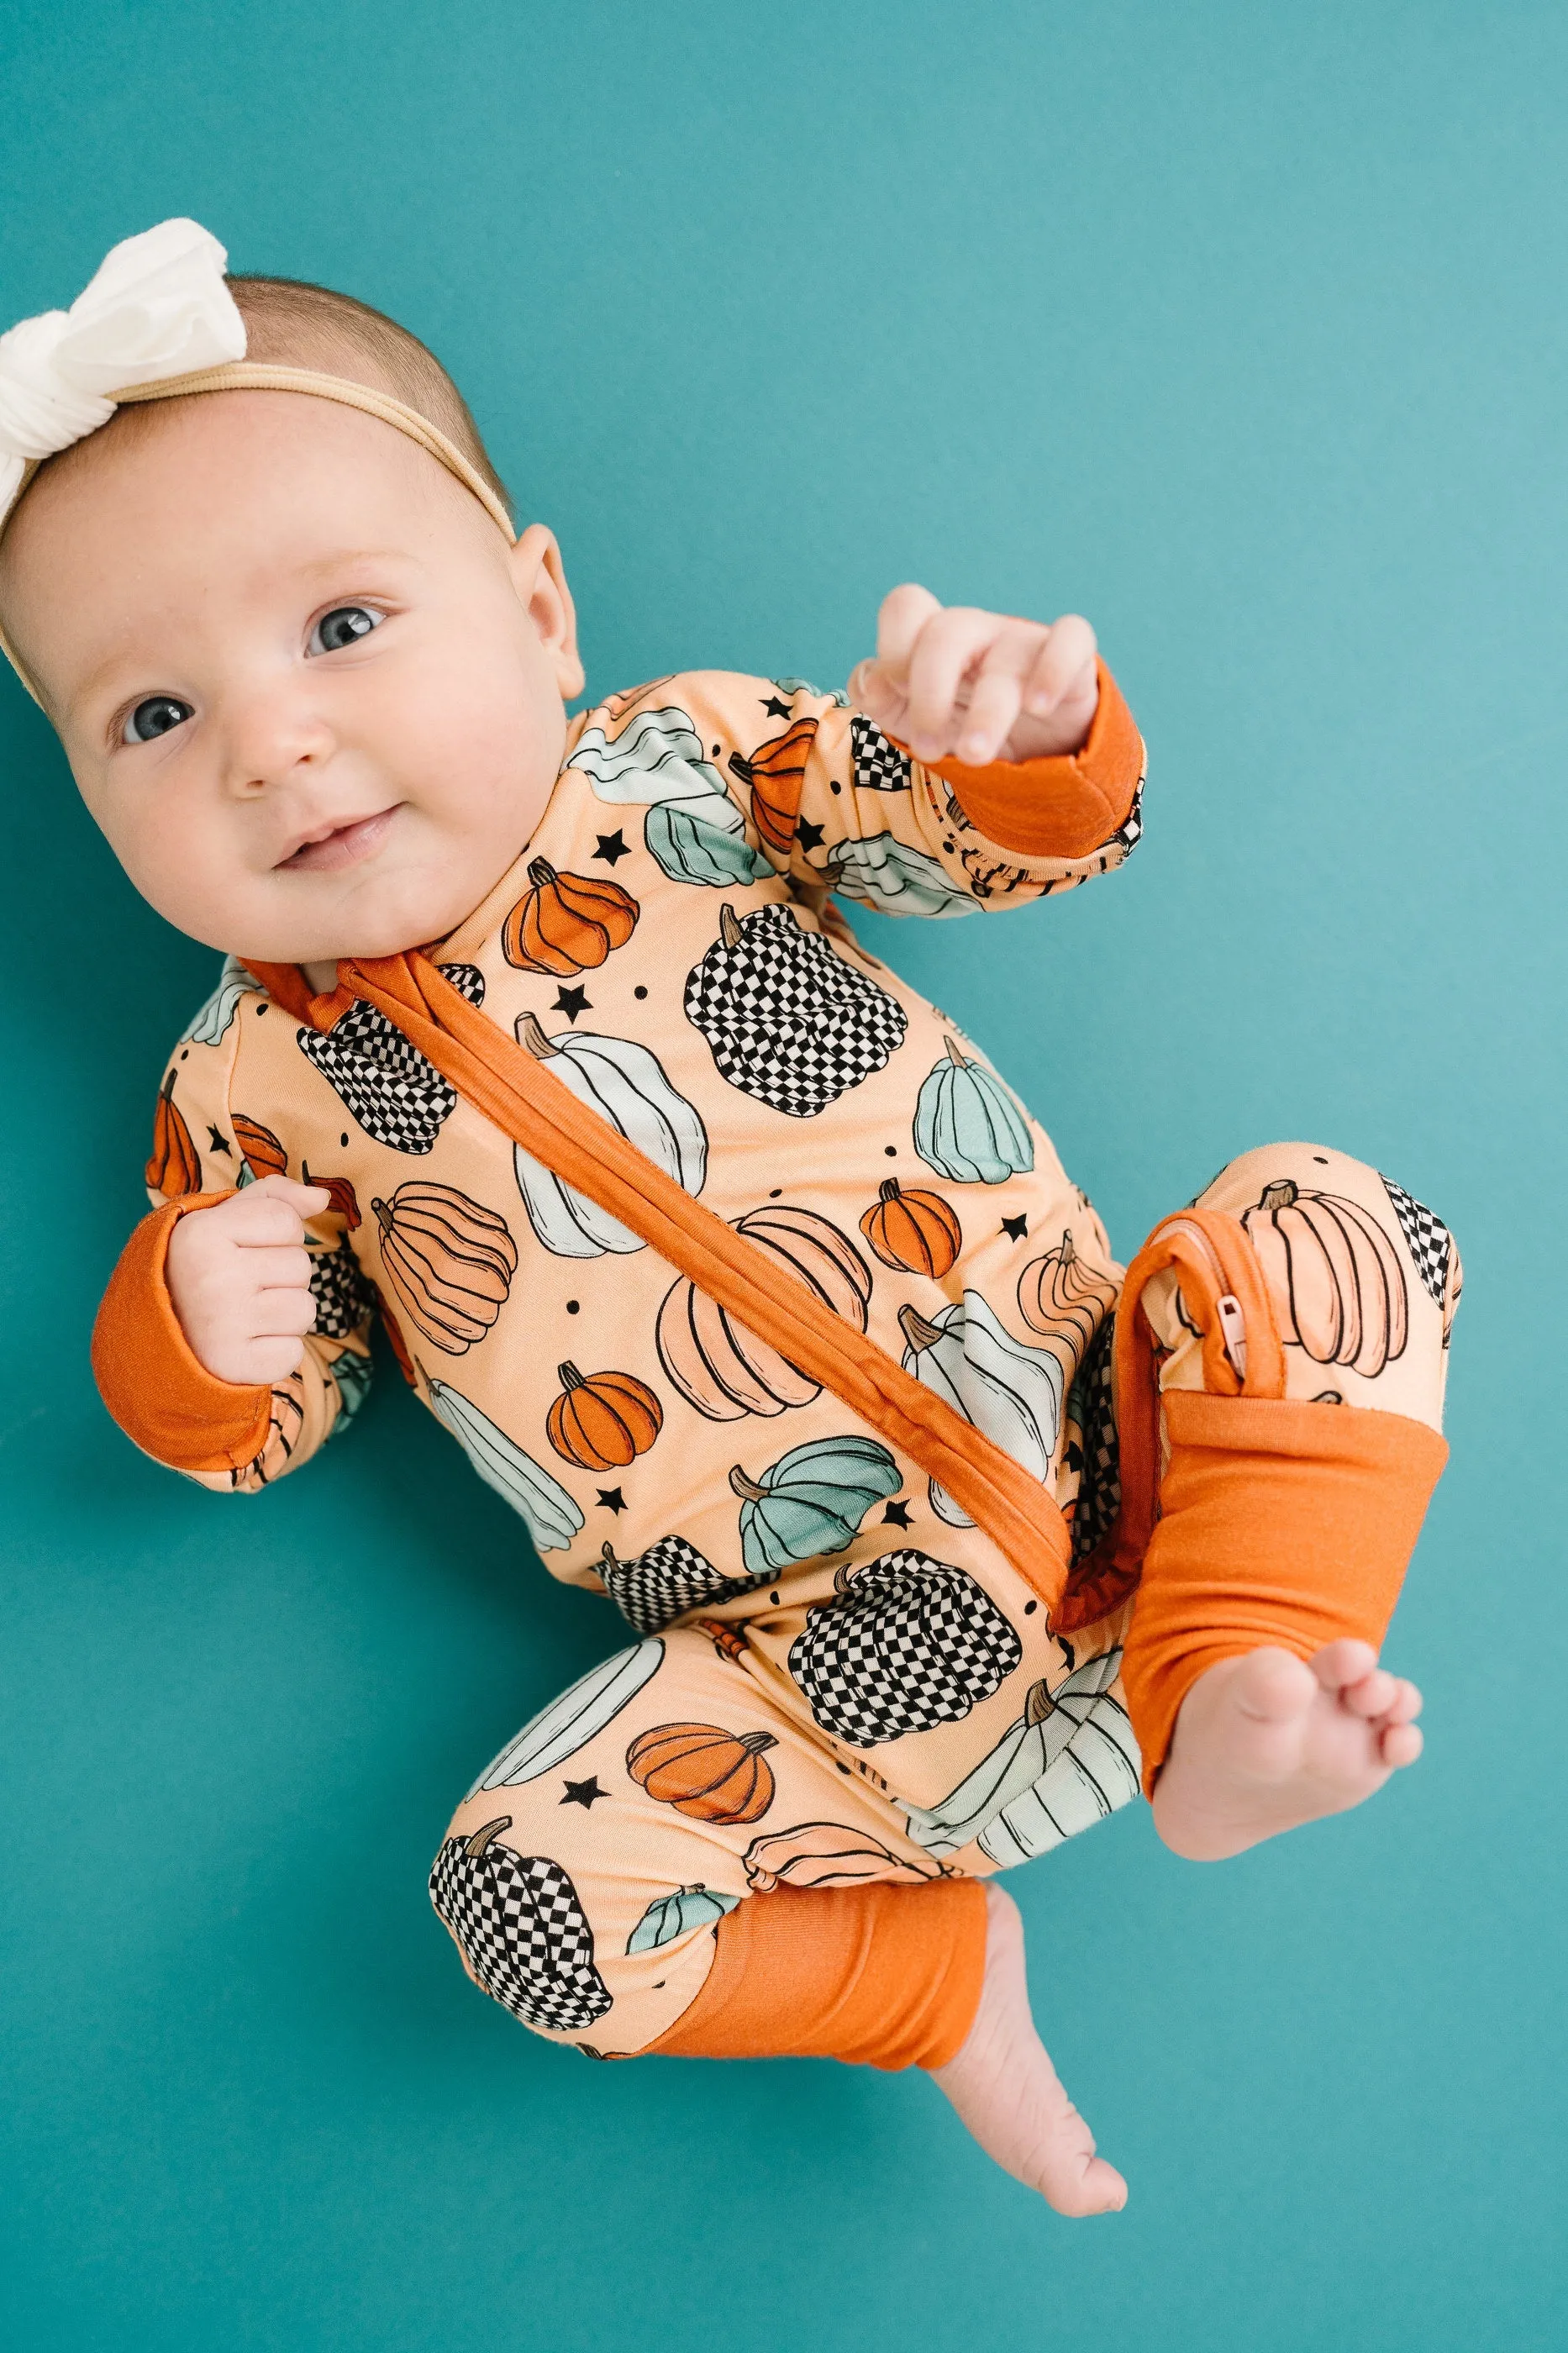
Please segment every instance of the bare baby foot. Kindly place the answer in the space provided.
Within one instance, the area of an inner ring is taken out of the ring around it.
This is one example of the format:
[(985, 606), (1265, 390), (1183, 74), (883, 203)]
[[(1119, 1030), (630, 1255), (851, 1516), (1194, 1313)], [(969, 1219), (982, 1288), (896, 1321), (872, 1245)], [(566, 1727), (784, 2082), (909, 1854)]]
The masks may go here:
[(1156, 1827), (1165, 1844), (1188, 1860), (1220, 1860), (1309, 1820), (1353, 1807), (1383, 1787), (1394, 1770), (1414, 1763), (1422, 1751), (1422, 1735), (1414, 1721), (1423, 1703), (1415, 1685), (1383, 1670), (1370, 1644), (1344, 1638), (1324, 1647), (1307, 1664), (1280, 1648), (1266, 1647), (1216, 1664), (1201, 1676), (1183, 1701), (1168, 1760), (1155, 1785), (1152, 1802)]
[(1126, 2203), (1127, 2184), (1107, 2162), (1096, 2156), (1093, 2135), (1067, 2095), (1032, 2021), (1026, 1976), (1023, 1923), (1016, 1904), (1001, 1888), (989, 1883), (985, 1972), (979, 2007), (968, 2037), (952, 2061), (930, 2072), (971, 2134), (995, 2161), (1064, 2215), (1079, 2217), (1119, 2210)]

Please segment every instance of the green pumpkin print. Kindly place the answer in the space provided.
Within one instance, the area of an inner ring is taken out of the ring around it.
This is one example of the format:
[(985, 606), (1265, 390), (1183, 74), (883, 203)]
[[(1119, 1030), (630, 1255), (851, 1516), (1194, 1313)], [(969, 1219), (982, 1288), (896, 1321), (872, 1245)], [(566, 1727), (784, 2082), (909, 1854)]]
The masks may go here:
[(748, 883), (771, 871), (765, 859), (749, 844), (743, 810), (730, 796), (717, 769), (703, 755), (703, 745), (689, 715), (675, 705), (639, 712), (618, 735), (608, 739), (601, 728), (586, 730), (569, 764), (589, 776), (595, 797), (615, 805), (647, 805), (644, 845), (668, 879), (700, 886), (731, 888)]
[(884, 832), (837, 846), (823, 875), (833, 890), (888, 914), (951, 918), (980, 912), (977, 901), (953, 885), (937, 860)]
[(468, 1791), (465, 1803), (481, 1790), (527, 1784), (569, 1758), (598, 1735), (649, 1682), (665, 1659), (665, 1644), (650, 1639), (602, 1662), (549, 1704), (507, 1744)]
[(659, 1950), (692, 1931), (712, 1926), (736, 1907), (741, 1898), (696, 1884), (679, 1889), (651, 1903), (632, 1932), (626, 1948), (627, 1956)]
[(949, 1036), (944, 1055), (921, 1084), (912, 1133), (915, 1149), (923, 1161), (949, 1181), (996, 1185), (1034, 1167), (1034, 1145), (1026, 1122), (1003, 1082), (984, 1065), (964, 1056), (954, 1039)]
[(524, 1519), (537, 1551), (567, 1550), (584, 1525), (584, 1514), (562, 1484), (465, 1397), (442, 1380), (427, 1380), (427, 1397), (432, 1411), (458, 1440), (480, 1478), (511, 1505)]
[(740, 1522), (743, 1566), (758, 1577), (822, 1555), (842, 1551), (852, 1542), (871, 1505), (898, 1493), (904, 1480), (893, 1455), (877, 1441), (856, 1436), (806, 1441), (788, 1452), (752, 1481), (740, 1465), (730, 1472), (731, 1486), (742, 1500)]
[(884, 1067), (906, 1033), (907, 1018), (896, 1000), (865, 974), (850, 966), (818, 933), (804, 929), (791, 908), (775, 901), (740, 919), (729, 904), (721, 909), (720, 938), (688, 976), (684, 999), (687, 1017), (707, 1039), (720, 1074), (731, 1085), (789, 1117), (816, 1117), (849, 1090)]

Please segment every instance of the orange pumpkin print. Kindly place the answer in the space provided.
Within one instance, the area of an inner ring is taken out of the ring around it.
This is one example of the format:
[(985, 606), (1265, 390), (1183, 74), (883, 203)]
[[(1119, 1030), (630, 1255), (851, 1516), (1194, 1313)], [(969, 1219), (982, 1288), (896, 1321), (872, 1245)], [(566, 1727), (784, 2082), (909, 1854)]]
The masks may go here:
[(241, 1153), (253, 1176), (258, 1179), (273, 1174), (285, 1175), (288, 1168), (288, 1152), (273, 1131), (240, 1113), (235, 1113), (232, 1118), (233, 1129)]
[(536, 858), (527, 869), (531, 888), (510, 913), (502, 934), (503, 954), (513, 966), (564, 978), (602, 965), (612, 951), (629, 940), (641, 913), (637, 900), (612, 880), (556, 871), (545, 860)]
[(769, 1809), (775, 1794), (774, 1777), (763, 1753), (776, 1744), (775, 1736), (763, 1730), (737, 1736), (717, 1725), (699, 1723), (678, 1723), (651, 1727), (633, 1741), (626, 1754), (626, 1770), (651, 1798), (690, 1818), (715, 1823), (746, 1823), (759, 1820)]
[(322, 1214), (342, 1217), (346, 1231), (351, 1232), (358, 1229), (362, 1221), (354, 1187), (347, 1177), (313, 1175), (307, 1162), (301, 1162), (301, 1183), (327, 1189), (330, 1197), (328, 1210)]
[(663, 1410), (653, 1390), (632, 1375), (612, 1369), (586, 1377), (568, 1362), (558, 1368), (563, 1391), (552, 1406), (546, 1421), (550, 1441), (556, 1453), (578, 1467), (596, 1472), (626, 1467), (652, 1446), (662, 1427)]
[(904, 1190), (893, 1177), (882, 1182), (878, 1202), (859, 1219), (860, 1229), (878, 1257), (886, 1264), (897, 1270), (940, 1279), (952, 1270), (963, 1244), (961, 1220), (949, 1204), (935, 1193), (921, 1189)]
[(1404, 1353), (1408, 1336), (1408, 1302), (1405, 1278), (1394, 1244), (1369, 1212), (1348, 1198), (1300, 1188), (1288, 1178), (1267, 1186), (1258, 1202), (1241, 1218), (1267, 1279), (1288, 1341), (1294, 1341), (1317, 1364), (1342, 1366), (1370, 1379)]
[(753, 820), (763, 841), (781, 855), (787, 855), (795, 835), (805, 771), (815, 743), (818, 723), (814, 716), (795, 721), (787, 730), (759, 746), (749, 757), (734, 751), (729, 757), (729, 768), (750, 790)]
[(155, 1112), (153, 1151), (144, 1171), (147, 1186), (162, 1193), (168, 1199), (175, 1199), (200, 1190), (200, 1160), (188, 1127), (173, 1099), (176, 1073), (171, 1069), (160, 1092)]

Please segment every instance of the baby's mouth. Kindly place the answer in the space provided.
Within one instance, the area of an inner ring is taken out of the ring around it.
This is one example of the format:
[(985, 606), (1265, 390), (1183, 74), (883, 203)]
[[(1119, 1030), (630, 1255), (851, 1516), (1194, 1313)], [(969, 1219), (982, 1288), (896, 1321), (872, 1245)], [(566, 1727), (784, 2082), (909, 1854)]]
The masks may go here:
[(312, 833), (279, 863), (279, 871), (324, 871), (347, 867), (371, 855), (379, 847), (396, 811), (396, 805), (374, 815)]

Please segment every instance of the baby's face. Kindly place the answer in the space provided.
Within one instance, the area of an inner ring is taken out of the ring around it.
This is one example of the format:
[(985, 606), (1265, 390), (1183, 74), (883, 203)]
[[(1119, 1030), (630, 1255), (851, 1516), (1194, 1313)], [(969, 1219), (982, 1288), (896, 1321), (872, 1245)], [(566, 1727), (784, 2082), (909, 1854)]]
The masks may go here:
[(552, 537), (537, 525), (512, 549), (474, 497), (396, 429), (352, 409), (300, 395), (244, 391), (178, 401), (118, 442), (84, 443), (34, 484), (0, 546), (0, 613), (58, 727), (84, 798), (138, 890), (190, 936), (255, 960), (322, 965), (345, 955), (385, 955), (442, 938), (473, 910), (525, 846), (554, 783), (565, 744), (564, 700), (582, 689), (572, 607)]

